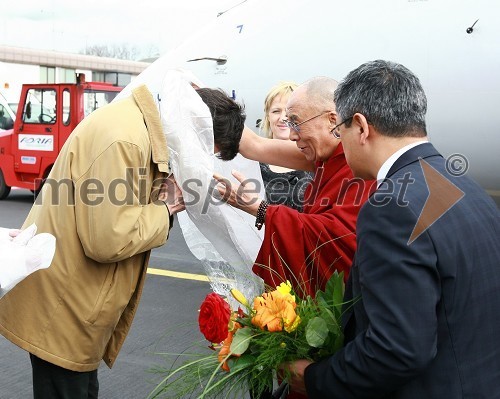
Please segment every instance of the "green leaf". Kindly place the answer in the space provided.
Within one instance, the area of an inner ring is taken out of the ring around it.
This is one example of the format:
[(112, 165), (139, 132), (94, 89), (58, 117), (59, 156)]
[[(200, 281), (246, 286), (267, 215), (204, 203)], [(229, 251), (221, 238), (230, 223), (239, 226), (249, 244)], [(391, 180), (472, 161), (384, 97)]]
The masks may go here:
[(317, 291), (316, 298), (320, 294), (329, 302), (334, 299), (337, 295), (340, 295), (340, 299), (342, 299), (344, 287), (343, 278), (343, 272), (339, 273), (335, 271), (327, 282), (324, 291)]
[(338, 323), (337, 319), (331, 310), (327, 308), (323, 308), (321, 316), (322, 316), (323, 320), (325, 320), (328, 330), (332, 333), (337, 334), (340, 332), (339, 321)]
[(237, 330), (233, 338), (230, 348), (230, 352), (235, 355), (241, 355), (248, 349), (252, 336), (252, 330), (249, 328), (242, 328)]
[(228, 360), (228, 364), (230, 369), (230, 373), (236, 374), (237, 373), (247, 368), (252, 367), (254, 366), (256, 361), (256, 357), (252, 355), (243, 355), (240, 357), (236, 357), (238, 358), (233, 357)]
[(333, 349), (334, 351), (335, 352), (339, 350), (343, 345), (344, 337), (342, 333), (340, 333), (336, 338)]
[(344, 290), (343, 275), (343, 271), (342, 273), (334, 275), (333, 282), (333, 303), (335, 307), (337, 312), (341, 312), (341, 308), (343, 303)]
[(325, 294), (323, 292), (319, 291), (316, 297), (316, 301), (317, 303), (320, 308), (330, 307), (331, 305), (330, 306), (331, 301), (330, 298), (325, 298)]
[(325, 286), (325, 290), (321, 297), (325, 299), (328, 303), (328, 307), (335, 311), (335, 315), (337, 318), (341, 316), (342, 310), (344, 291), (343, 272), (339, 273), (335, 271), (330, 278)]
[(328, 329), (327, 324), (323, 318), (319, 317), (313, 317), (308, 323), (306, 327), (306, 339), (308, 344), (313, 347), (318, 348), (322, 347), (328, 335)]

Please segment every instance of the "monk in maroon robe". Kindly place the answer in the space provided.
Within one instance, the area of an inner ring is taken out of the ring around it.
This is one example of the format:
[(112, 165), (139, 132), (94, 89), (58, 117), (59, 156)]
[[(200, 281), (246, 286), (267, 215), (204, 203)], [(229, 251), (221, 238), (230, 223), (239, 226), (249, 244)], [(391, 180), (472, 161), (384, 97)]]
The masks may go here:
[[(331, 78), (319, 77), (303, 83), (292, 94), (287, 103), (286, 120), (282, 120), (290, 129), (290, 141), (265, 139), (244, 128), (239, 148), (243, 156), (260, 162), (292, 169), (316, 171), (314, 179), (306, 191), (303, 214), (285, 205), (269, 205), (266, 200), (260, 199), (237, 187), (226, 186), (227, 180), (220, 176), (214, 176), (221, 184), (219, 191), (229, 204), (256, 216), (256, 227), (265, 226), (265, 236), (253, 269), (269, 285), (274, 287), (289, 279), (298, 295), (314, 295), (318, 288), (323, 288), (334, 271), (344, 272), (344, 279), (347, 280), (356, 247), (356, 218), (361, 207), (368, 197), (373, 184), (354, 178), (347, 164), (340, 140), (332, 133), (339, 127), (333, 97), (337, 82)], [(245, 185), (245, 177), (238, 173), (232, 173), (236, 179)], [(288, 399), (305, 398), (302, 394), (290, 393)], [(258, 399), (267, 399), (271, 397), (270, 391)]]
[(322, 289), (334, 271), (344, 272), (345, 282), (348, 276), (356, 246), (355, 228), (357, 215), (360, 207), (368, 197), (370, 183), (353, 177), (352, 173), (346, 162), (341, 144), (339, 144), (331, 157), (325, 162), (318, 162), (314, 179), (305, 192), (303, 214), (289, 207), (280, 205), (267, 207), (265, 219), (265, 236), (253, 268), (254, 272), (262, 278), (267, 285), (275, 287), (285, 280), (290, 280), (298, 295), (308, 294), (313, 296), (317, 289)]
[[(265, 283), (274, 288), (282, 282), (289, 279), (298, 295), (314, 295), (317, 289), (323, 288), (334, 271), (344, 272), (344, 278), (346, 282), (356, 247), (355, 231), (357, 214), (368, 197), (372, 182), (355, 179), (346, 162), (340, 140), (331, 133), (336, 127), (337, 116), (333, 99), (333, 93), (337, 85), (335, 80), (324, 77), (310, 79), (298, 87), (289, 98), (286, 109), (286, 118), (279, 122), (289, 127), (289, 141), (264, 139), (245, 128), (239, 147), (242, 156), (265, 163), (297, 170), (314, 170), (315, 176), (305, 193), (303, 213), (284, 205), (269, 205), (266, 200), (250, 196), (244, 189), (242, 194), (238, 187), (225, 187), (219, 191), (229, 204), (256, 216), (256, 227), (265, 226), (265, 237), (253, 268), (254, 272), (264, 279)], [(233, 175), (244, 185), (245, 177), (238, 173)]]

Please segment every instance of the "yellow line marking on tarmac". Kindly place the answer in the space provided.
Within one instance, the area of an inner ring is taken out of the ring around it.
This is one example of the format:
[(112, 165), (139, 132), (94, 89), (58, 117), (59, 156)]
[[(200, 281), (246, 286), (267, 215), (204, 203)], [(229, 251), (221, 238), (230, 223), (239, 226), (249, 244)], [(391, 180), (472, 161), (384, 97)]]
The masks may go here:
[(207, 276), (198, 274), (187, 273), (168, 270), (152, 268), (148, 268), (147, 271), (148, 274), (159, 275), (169, 277), (184, 279), (200, 281), (209, 282), (209, 280)]

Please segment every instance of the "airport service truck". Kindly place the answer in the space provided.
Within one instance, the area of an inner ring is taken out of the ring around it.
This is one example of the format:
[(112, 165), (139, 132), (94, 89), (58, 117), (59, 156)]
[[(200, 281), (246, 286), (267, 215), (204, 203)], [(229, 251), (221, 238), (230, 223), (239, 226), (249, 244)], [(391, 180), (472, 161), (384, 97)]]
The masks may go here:
[(23, 84), (13, 128), (6, 130), (0, 130), (0, 201), (8, 196), (12, 187), (16, 187), (28, 189), (35, 193), (39, 191), (43, 182), (47, 177), (63, 145), (73, 130), (82, 119), (98, 108), (109, 103), (123, 89), (108, 83), (94, 82), (86, 82), (84, 74), (77, 74), (76, 83), (42, 84)]

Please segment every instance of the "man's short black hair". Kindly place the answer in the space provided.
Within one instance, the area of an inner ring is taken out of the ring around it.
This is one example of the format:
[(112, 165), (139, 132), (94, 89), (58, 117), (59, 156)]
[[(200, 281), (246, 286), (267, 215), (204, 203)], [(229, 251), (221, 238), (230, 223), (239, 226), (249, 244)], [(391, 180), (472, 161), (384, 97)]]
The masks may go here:
[(219, 153), (218, 157), (223, 160), (231, 160), (238, 154), (239, 146), (246, 117), (244, 110), (244, 106), (240, 105), (231, 98), (221, 89), (201, 88), (197, 92), (210, 110), (213, 121), (214, 139), (215, 145), (219, 148)]

